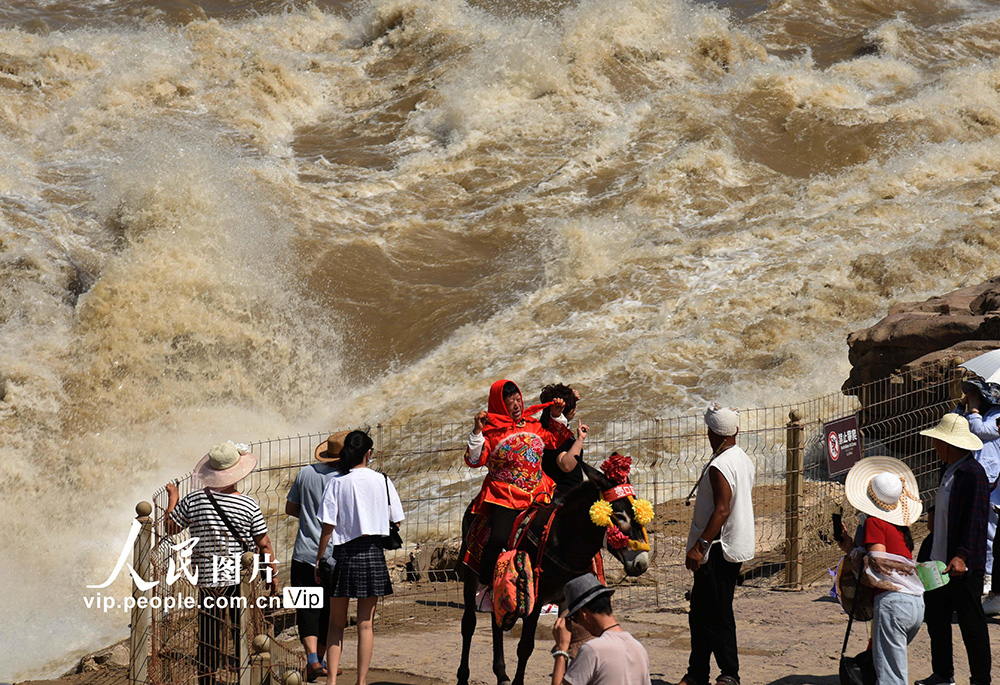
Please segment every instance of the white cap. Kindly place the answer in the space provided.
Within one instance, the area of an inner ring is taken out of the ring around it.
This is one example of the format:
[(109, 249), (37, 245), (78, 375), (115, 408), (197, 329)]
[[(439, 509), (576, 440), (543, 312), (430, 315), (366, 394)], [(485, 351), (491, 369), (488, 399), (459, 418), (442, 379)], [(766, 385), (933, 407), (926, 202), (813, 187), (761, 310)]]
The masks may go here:
[(877, 498), (886, 505), (893, 507), (897, 504), (902, 493), (903, 484), (899, 477), (889, 473), (880, 473), (870, 480), (870, 487)]
[(739, 425), (738, 413), (735, 409), (725, 408), (717, 402), (713, 402), (708, 408), (705, 414), (705, 422), (709, 429), (716, 434), (723, 437), (727, 437), (735, 435), (738, 431)]

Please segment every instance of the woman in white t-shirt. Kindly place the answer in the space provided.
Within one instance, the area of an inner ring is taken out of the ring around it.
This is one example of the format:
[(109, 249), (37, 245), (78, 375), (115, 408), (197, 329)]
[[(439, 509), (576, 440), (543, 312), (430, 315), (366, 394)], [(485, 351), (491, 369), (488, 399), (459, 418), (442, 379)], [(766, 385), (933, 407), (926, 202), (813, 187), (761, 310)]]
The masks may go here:
[(378, 597), (393, 593), (380, 539), (389, 534), (389, 521), (400, 522), (404, 517), (399, 497), (391, 481), (385, 476), (368, 468), (373, 442), (364, 431), (353, 431), (345, 437), (337, 466), (340, 473), (329, 481), (324, 491), (319, 513), (322, 527), (316, 564), (318, 582), (327, 545), (332, 541), (334, 566), (329, 578), (323, 579), (331, 601), (327, 656), (329, 683), (335, 683), (342, 650), (343, 634), (347, 621), (348, 602), (352, 598), (357, 598), (358, 662), (358, 685), (365, 685), (373, 651), (373, 619)]

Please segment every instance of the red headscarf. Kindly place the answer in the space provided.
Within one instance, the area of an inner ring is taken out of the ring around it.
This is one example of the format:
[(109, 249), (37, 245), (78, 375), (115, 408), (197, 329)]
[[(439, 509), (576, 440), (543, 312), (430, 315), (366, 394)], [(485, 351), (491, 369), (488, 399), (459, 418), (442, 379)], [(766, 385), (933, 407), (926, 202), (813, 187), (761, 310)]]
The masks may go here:
[[(522, 407), (523, 405), (523, 395), (516, 384), (504, 378), (493, 383), (490, 389), (488, 403), (488, 426), (483, 430), (492, 432), (498, 430), (504, 431), (517, 425), (510, 415), (503, 398), (503, 388), (509, 382), (517, 388), (518, 394), (522, 396)], [(521, 420), (534, 420), (531, 415), (539, 412), (553, 404), (553, 402), (543, 403), (523, 408)]]

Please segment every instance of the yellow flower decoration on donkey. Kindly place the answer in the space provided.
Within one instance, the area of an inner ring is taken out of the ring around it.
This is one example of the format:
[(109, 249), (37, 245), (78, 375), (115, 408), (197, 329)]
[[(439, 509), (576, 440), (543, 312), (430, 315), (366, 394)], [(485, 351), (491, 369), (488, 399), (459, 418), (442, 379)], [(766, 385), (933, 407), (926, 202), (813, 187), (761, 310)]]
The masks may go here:
[(590, 508), (589, 513), (591, 521), (596, 525), (600, 527), (606, 527), (612, 524), (611, 518), (613, 511), (611, 504), (602, 499), (595, 502)]
[[(607, 543), (610, 549), (623, 549), (627, 547), (636, 551), (646, 551), (650, 549), (645, 527), (652, 519), (654, 514), (653, 506), (648, 500), (636, 498), (634, 490), (628, 482), (628, 476), (631, 466), (631, 458), (614, 452), (600, 467), (612, 485), (611, 489), (601, 493), (601, 499), (595, 502), (589, 510), (590, 519), (596, 526), (608, 528)], [(631, 540), (612, 521), (613, 510), (611, 502), (626, 498), (631, 502), (636, 522), (642, 526), (643, 541)]]
[[(596, 526), (605, 527), (611, 525), (612, 521), (611, 518), (613, 511), (611, 504), (605, 500), (602, 499), (595, 502), (591, 507), (589, 511), (591, 520)], [(632, 503), (636, 521), (641, 525), (645, 526), (651, 521), (654, 515), (653, 505), (647, 500), (643, 499), (634, 499)]]
[(637, 522), (644, 526), (648, 524), (652, 519), (654, 515), (653, 505), (647, 499), (635, 499), (633, 502), (633, 510)]

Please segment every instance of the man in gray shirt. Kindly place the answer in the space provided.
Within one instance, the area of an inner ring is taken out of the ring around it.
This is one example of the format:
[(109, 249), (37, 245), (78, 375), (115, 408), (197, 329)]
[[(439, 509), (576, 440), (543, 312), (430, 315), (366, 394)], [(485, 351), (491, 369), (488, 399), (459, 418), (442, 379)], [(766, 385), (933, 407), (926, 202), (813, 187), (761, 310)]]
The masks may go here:
[[(570, 581), (565, 585), (563, 609), (553, 628), (555, 646), (552, 651), (555, 660), (551, 685), (651, 685), (648, 656), (644, 647), (619, 625), (612, 612), (610, 598), (615, 590), (605, 587), (594, 575), (586, 574)], [(576, 658), (567, 665), (571, 633), (566, 622), (576, 622), (595, 637), (581, 645)]]
[[(315, 567), (322, 525), (319, 519), (319, 510), (326, 484), (338, 472), (333, 463), (339, 459), (339, 454), (348, 431), (342, 431), (334, 434), (317, 446), (314, 455), (317, 462), (309, 465), (300, 470), (288, 494), (285, 509), (286, 515), (299, 518), (299, 527), (293, 550), (290, 573), (291, 587), (316, 587), (315, 576)], [(330, 609), (329, 595), (324, 591), (323, 607), (314, 609), (297, 609), (296, 614), (299, 636), (307, 656), (306, 680), (313, 682), (319, 677), (327, 677), (327, 672), (319, 656), (325, 652)], [(328, 549), (328, 555), (333, 552), (331, 545)]]

